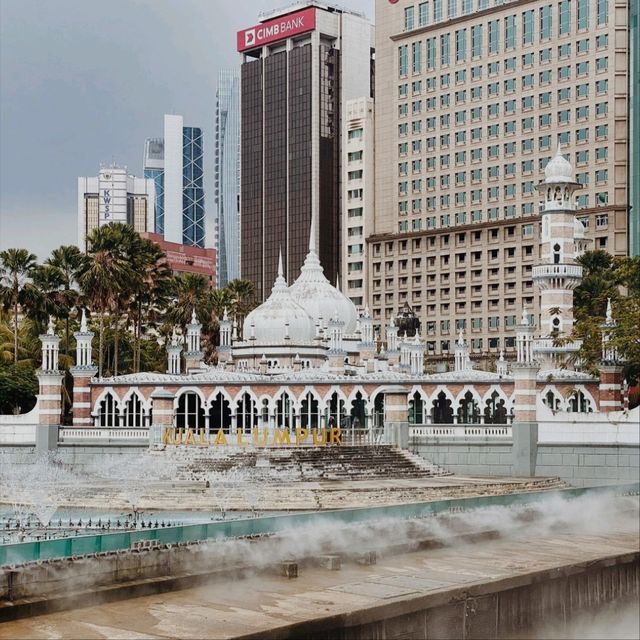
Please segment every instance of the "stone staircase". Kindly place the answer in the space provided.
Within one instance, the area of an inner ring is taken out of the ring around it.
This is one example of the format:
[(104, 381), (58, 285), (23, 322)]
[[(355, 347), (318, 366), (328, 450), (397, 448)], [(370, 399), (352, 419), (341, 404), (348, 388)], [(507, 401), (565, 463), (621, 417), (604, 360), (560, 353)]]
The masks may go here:
[(378, 478), (423, 478), (446, 475), (451, 473), (415, 455), (391, 445), (356, 445), (345, 447), (324, 447), (266, 448), (236, 451), (227, 449), (222, 456), (217, 450), (205, 449), (170, 448), (148, 454), (169, 457), (176, 466), (176, 480), (202, 481), (211, 477), (248, 480), (272, 483), (291, 482), (308, 482), (328, 480), (368, 480)]

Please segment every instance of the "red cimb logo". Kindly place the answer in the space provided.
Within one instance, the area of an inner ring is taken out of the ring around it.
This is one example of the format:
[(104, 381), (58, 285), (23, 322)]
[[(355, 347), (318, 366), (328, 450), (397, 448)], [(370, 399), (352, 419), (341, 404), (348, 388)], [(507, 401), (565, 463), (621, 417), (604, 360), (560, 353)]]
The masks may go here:
[(394, 4), (398, 3), (399, 0), (388, 0), (390, 4)]

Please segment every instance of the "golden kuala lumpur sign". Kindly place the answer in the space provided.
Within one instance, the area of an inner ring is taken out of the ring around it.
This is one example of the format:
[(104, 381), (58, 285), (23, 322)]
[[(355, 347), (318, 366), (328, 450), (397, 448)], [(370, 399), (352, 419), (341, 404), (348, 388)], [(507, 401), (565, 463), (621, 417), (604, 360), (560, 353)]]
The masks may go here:
[(166, 427), (162, 432), (162, 443), (172, 445), (216, 446), (232, 444), (242, 446), (297, 446), (310, 444), (314, 446), (331, 445), (342, 445), (341, 428), (335, 427), (309, 430), (298, 426), (293, 432), (286, 429), (263, 429), (253, 428), (250, 436), (239, 430), (236, 434), (226, 433), (221, 429), (209, 438), (203, 429), (198, 430)]

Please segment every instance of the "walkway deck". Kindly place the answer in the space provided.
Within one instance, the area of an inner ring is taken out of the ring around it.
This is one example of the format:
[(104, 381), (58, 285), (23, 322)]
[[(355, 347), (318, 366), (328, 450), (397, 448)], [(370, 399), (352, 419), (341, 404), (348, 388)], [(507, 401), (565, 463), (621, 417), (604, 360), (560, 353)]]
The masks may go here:
[(379, 558), (376, 565), (345, 564), (340, 571), (303, 567), (297, 579), (262, 575), (234, 581), (214, 582), (197, 588), (143, 597), (7, 623), (0, 626), (0, 638), (164, 638), (305, 637), (319, 628), (314, 625), (321, 620), (324, 627), (364, 624), (437, 606), (468, 596), (478, 596), (557, 576), (578, 566), (579, 570), (603, 560), (611, 564), (637, 554), (640, 547), (640, 533), (636, 512), (615, 522), (595, 522), (588, 532), (569, 531), (563, 526), (544, 528), (507, 538)]

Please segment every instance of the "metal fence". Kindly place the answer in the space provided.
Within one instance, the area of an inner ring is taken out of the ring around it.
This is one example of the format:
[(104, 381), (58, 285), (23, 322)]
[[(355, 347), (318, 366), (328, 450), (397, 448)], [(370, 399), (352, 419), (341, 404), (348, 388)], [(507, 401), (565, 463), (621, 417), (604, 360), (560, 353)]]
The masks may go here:
[(622, 485), (567, 489), (454, 499), (398, 505), (253, 518), (170, 527), (145, 531), (141, 530), (0, 545), (0, 566), (57, 558), (131, 549), (146, 540), (156, 541), (160, 544), (174, 544), (207, 540), (213, 540), (275, 533), (283, 530), (329, 524), (351, 524), (391, 518), (404, 519), (424, 517), (450, 511), (461, 511), (486, 507), (521, 505), (534, 503), (551, 496), (563, 496), (569, 499), (587, 495), (618, 494), (639, 494), (640, 482)]

